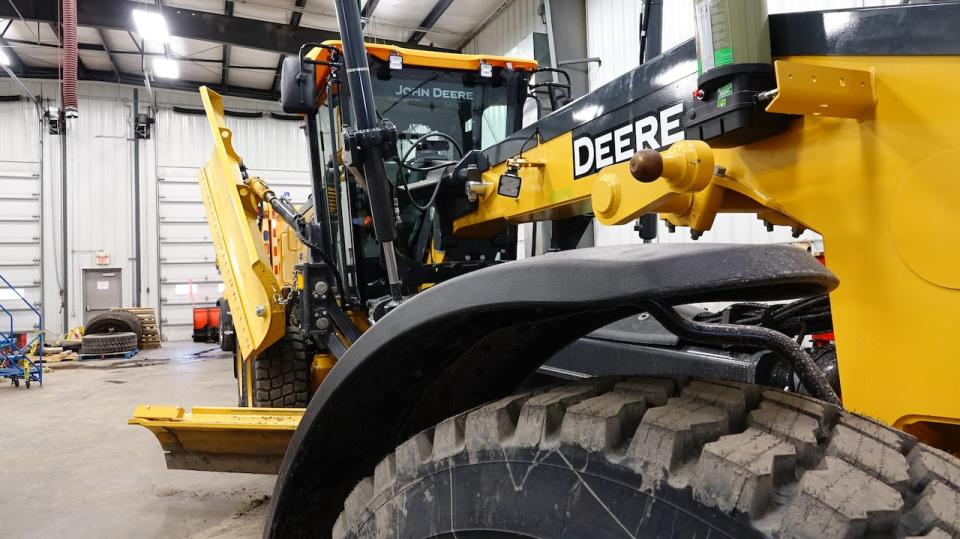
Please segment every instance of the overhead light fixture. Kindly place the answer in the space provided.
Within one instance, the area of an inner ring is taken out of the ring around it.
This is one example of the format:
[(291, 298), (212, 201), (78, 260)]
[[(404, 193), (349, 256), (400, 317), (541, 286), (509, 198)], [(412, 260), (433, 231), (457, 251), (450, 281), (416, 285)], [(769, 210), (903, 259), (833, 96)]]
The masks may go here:
[(133, 10), (133, 16), (135, 25), (138, 33), (144, 40), (162, 43), (167, 43), (170, 37), (167, 25), (164, 17), (158, 12), (139, 10)]
[(9, 56), (7, 55), (3, 49), (4, 48), (0, 48), (0, 65), (4, 66), (8, 66), (11, 64)]
[(153, 73), (156, 77), (172, 79), (175, 79), (179, 77), (179, 67), (177, 62), (171, 59), (163, 57), (158, 57), (153, 60)]

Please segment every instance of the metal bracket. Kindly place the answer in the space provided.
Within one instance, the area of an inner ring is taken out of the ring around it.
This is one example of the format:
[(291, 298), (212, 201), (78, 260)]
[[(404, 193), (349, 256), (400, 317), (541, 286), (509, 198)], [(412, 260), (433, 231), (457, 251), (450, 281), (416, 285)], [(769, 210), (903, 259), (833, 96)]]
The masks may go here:
[(876, 104), (875, 79), (873, 70), (860, 70), (777, 60), (775, 66), (777, 87), (776, 94), (771, 103), (766, 107), (767, 112), (776, 113), (861, 119), (869, 115)]
[(385, 160), (396, 156), (396, 144), (398, 137), (396, 128), (391, 122), (384, 120), (379, 127), (368, 129), (345, 129), (343, 133), (343, 162), (348, 168), (361, 170), (366, 158), (366, 149), (371, 146), (381, 146), (382, 156)]

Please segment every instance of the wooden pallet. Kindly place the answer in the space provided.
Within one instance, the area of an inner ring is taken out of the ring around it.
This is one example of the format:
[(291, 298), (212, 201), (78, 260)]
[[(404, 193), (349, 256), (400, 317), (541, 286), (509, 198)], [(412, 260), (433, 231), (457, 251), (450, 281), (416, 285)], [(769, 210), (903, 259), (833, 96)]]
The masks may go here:
[[(74, 351), (64, 351), (56, 354), (44, 355), (43, 358), (44, 363), (51, 363), (77, 360), (78, 353)], [(36, 361), (40, 359), (39, 356), (30, 356), (31, 361)]]
[(139, 349), (152, 349), (161, 347), (158, 323), (154, 309), (149, 307), (135, 307), (131, 308), (122, 309), (137, 315), (140, 320), (143, 330), (139, 345)]
[(84, 354), (82, 353), (77, 356), (78, 361), (91, 360), (114, 359), (127, 359), (131, 358), (137, 354), (139, 350), (135, 349), (130, 351), (105, 354)]

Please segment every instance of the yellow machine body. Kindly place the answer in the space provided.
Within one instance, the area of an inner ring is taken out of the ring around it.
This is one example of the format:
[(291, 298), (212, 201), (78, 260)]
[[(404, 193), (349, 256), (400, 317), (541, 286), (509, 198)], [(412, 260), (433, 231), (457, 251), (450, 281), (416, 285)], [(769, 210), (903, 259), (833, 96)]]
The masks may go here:
[[(277, 302), (290, 287), (303, 288), (302, 279), (295, 274), (294, 266), (307, 259), (307, 249), (288, 225), (265, 203), (263, 225), (268, 233), (266, 240), (258, 222), (258, 207), (265, 184), (255, 180), (245, 185), (241, 172), (242, 159), (233, 149), (220, 95), (203, 86), (200, 91), (214, 141), (214, 153), (201, 170), (198, 179), (217, 257), (217, 264), (224, 281), (224, 295), (229, 303), (237, 336), (238, 348), (234, 358), (238, 388), (241, 394), (253, 395), (253, 358), (282, 337), (286, 329), (284, 306)], [(164, 449), (169, 468), (260, 473), (275, 473), (303, 410), (298, 409), (194, 407), (190, 412), (175, 406), (139, 405), (128, 423), (144, 426), (156, 435)], [(371, 43), (366, 45), (369, 54), (386, 61), (392, 55), (400, 55), (406, 65), (444, 69), (477, 71), (481, 62), (496, 66), (527, 70), (537, 69), (533, 60), (495, 56), (457, 54), (411, 49)], [(310, 364), (310, 389), (314, 392), (335, 364), (333, 355), (318, 352)], [(369, 328), (366, 313), (348, 309), (347, 314), (362, 332)], [(323, 89), (330, 69), (325, 66), (317, 65), (317, 86)], [(315, 47), (306, 55), (312, 59), (327, 60), (330, 50)], [(442, 253), (431, 250), (432, 260), (442, 260)], [(340, 41), (329, 41), (324, 44), (339, 47)], [(335, 197), (328, 192), (329, 203), (333, 208)], [(309, 219), (313, 214), (311, 208), (304, 215)]]
[[(272, 270), (282, 289), (296, 287), (295, 266), (306, 261), (307, 250), (304, 244), (299, 240), (291, 227), (277, 215), (271, 207), (264, 205), (264, 226), (268, 228), (268, 240), (264, 242), (265, 249), (269, 254)], [(307, 215), (312, 215), (312, 210), (308, 210)]]
[[(518, 70), (535, 70), (539, 64), (534, 60), (500, 56), (451, 53), (399, 47), (394, 45), (373, 43), (364, 43), (368, 54), (381, 60), (388, 61), (391, 56), (400, 56), (404, 65), (441, 69), (471, 71), (477, 71), (482, 63), (488, 64), (494, 67), (507, 67)], [(318, 89), (323, 93), (330, 71), (329, 66), (318, 64), (316, 68), (316, 81)], [(329, 61), (331, 52), (328, 48), (315, 47), (305, 55), (308, 59), (323, 61)], [(328, 40), (322, 44), (340, 49), (342, 45), (340, 40)]]
[[(664, 176), (646, 184), (633, 178), (627, 161), (574, 180), (571, 132), (526, 149), (522, 156), (485, 170), (481, 180), (488, 185), (475, 210), (455, 220), (454, 232), (457, 237), (487, 237), (505, 225), (593, 213), (604, 225), (622, 224), (652, 211), (673, 224), (706, 232), (720, 212), (750, 212), (775, 224), (822, 233), (828, 265), (842, 282), (831, 298), (844, 406), (906, 430), (937, 446), (960, 447), (960, 394), (954, 389), (960, 377), (960, 364), (954, 357), (957, 324), (949, 312), (960, 299), (960, 227), (960, 186), (954, 178), (960, 152), (954, 119), (960, 117), (960, 104), (942, 95), (960, 60), (949, 56), (782, 57), (776, 64), (779, 91), (767, 110), (799, 115), (786, 133), (733, 149), (711, 149), (706, 143), (678, 142), (663, 152)], [(240, 248), (217, 254), (230, 293), (237, 294), (247, 338), (243, 353), (255, 352), (282, 334), (282, 317), (269, 295), (278, 288), (253, 228), (219, 231), (210, 218), (217, 244), (238, 244)], [(155, 431), (168, 452), (207, 452), (200, 437), (180, 436), (180, 430), (206, 432), (233, 455), (249, 452), (239, 431), (278, 428), (302, 412), (287, 409), (283, 420), (269, 410), (211, 412), (195, 408), (192, 415), (175, 410), (167, 416), (139, 408), (132, 421)], [(250, 201), (239, 182), (238, 159), (231, 149), (217, 94), (202, 90), (217, 146), (201, 177), (208, 216), (227, 211), (252, 218)], [(508, 167), (516, 167), (522, 182), (518, 198), (497, 195), (497, 183)], [(312, 371), (317, 384), (331, 367), (329, 358), (315, 358)], [(267, 318), (255, 316), (254, 307), (261, 298), (269, 305)], [(231, 433), (229, 422), (234, 421), (238, 434)]]
[[(708, 182), (683, 181), (681, 170), (647, 184), (632, 178), (628, 162), (609, 166), (589, 176), (574, 179), (569, 132), (523, 152), (529, 166), (520, 166), (521, 192), (518, 198), (497, 196), (497, 182), (510, 163), (503, 163), (483, 173), (483, 181), (493, 186), (481, 197), (478, 210), (455, 221), (456, 234), (481, 236), (505, 222), (519, 223), (593, 212), (603, 225), (624, 224), (644, 213), (656, 212), (673, 224), (708, 231), (717, 212), (750, 212), (777, 224), (813, 230), (823, 235), (827, 262), (842, 284), (831, 296), (844, 407), (905, 429), (940, 446), (956, 445), (960, 419), (960, 394), (954, 389), (960, 377), (960, 364), (955, 358), (957, 322), (949, 313), (960, 299), (960, 218), (960, 185), (954, 180), (960, 152), (955, 119), (960, 117), (960, 104), (942, 95), (960, 60), (949, 56), (901, 57), (817, 57), (786, 58), (776, 64), (779, 93), (767, 110), (802, 115), (785, 134), (734, 149), (712, 150), (705, 144), (676, 144), (692, 154), (675, 156), (674, 161), (701, 163)], [(726, 169), (722, 176), (714, 175), (714, 166)]]
[(190, 413), (177, 406), (139, 405), (127, 424), (144, 426), (156, 436), (164, 450), (168, 468), (179, 469), (257, 473), (276, 473), (290, 439), (302, 415), (302, 409), (194, 407)]
[(241, 357), (252, 357), (274, 343), (284, 334), (285, 310), (274, 299), (280, 288), (269, 261), (258, 226), (257, 199), (254, 192), (242, 182), (240, 167), (241, 160), (232, 147), (231, 132), (226, 126), (221, 97), (204, 86), (201, 95), (214, 140), (213, 155), (201, 170), (198, 180), (216, 254), (217, 266), (224, 282), (224, 295), (230, 306), (237, 339), (238, 352)]

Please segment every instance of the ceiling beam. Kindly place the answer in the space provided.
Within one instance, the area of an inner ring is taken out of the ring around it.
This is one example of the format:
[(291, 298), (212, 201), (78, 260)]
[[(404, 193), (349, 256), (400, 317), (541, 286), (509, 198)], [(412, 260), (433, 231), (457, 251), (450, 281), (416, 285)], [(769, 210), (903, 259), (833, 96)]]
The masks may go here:
[[(271, 89), (274, 99), (279, 99), (279, 86), (281, 78), (282, 67), (285, 56), (281, 54), (276, 67)], [(299, 9), (292, 10), (290, 21), (290, 26), (294, 28), (299, 27), (302, 17), (302, 11)], [(295, 4), (296, 8), (302, 8), (304, 7), (306, 0), (296, 0)]]
[[(65, 58), (66, 52), (63, 45), (62, 26), (60, 22), (48, 22), (48, 24), (60, 44), (57, 48), (61, 49), (62, 53), (61, 61), (65, 64)], [(86, 67), (83, 63), (78, 54), (77, 61), (77, 70), (78, 76), (86, 70)], [(78, 42), (78, 53), (79, 51), (79, 44)]]
[[(106, 52), (117, 57), (130, 56), (141, 56), (141, 52), (136, 51), (109, 49), (103, 45), (91, 43), (78, 43), (78, 50), (85, 50), (101, 52)], [(42, 48), (59, 48), (58, 45), (45, 43), (37, 44), (35, 42), (16, 39), (6, 39), (5, 42), (23, 46), (23, 48), (37, 47)], [(222, 59), (196, 58), (191, 58), (173, 57), (177, 60), (198, 63), (205, 63), (222, 64)], [(230, 65), (231, 68), (238, 68), (256, 70), (273, 70), (273, 67), (266, 67)], [(153, 52), (142, 53), (147, 57), (162, 57), (165, 53)]]
[[(0, 45), (10, 60), (11, 64), (10, 68), (17, 74), (22, 74), (25, 65), (19, 55), (15, 52), (14, 48), (9, 45), (9, 41), (0, 36)], [(2, 74), (1, 70), (0, 74)]]
[[(164, 8), (164, 15), (171, 35), (180, 37), (268, 51), (295, 54), (303, 43), (316, 42), (339, 38), (338, 32), (244, 18), (171, 7)], [(85, 0), (77, 4), (78, 25), (103, 29), (132, 30), (131, 12), (139, 3), (121, 0)], [(38, 0), (21, 5), (20, 11), (25, 19), (53, 23), (57, 21), (56, 0)], [(0, 18), (9, 18), (17, 16), (9, 2), (0, 2)], [(446, 49), (432, 47), (418, 47), (426, 49), (450, 51)], [(392, 45), (401, 43), (386, 41)]]
[(128, 30), (125, 32), (127, 33), (138, 52), (142, 54), (144, 52), (143, 49), (133, 34), (132, 31)]
[[(88, 70), (82, 76), (78, 76), (79, 81), (87, 81), (117, 83), (143, 87), (143, 77), (139, 74), (119, 73), (119, 77), (110, 71)], [(155, 88), (184, 91), (196, 93), (199, 87), (210, 84), (201, 82), (184, 80), (163, 80), (151, 81), (151, 86)], [(270, 91), (241, 87), (231, 86), (218, 93), (230, 96), (272, 101), (272, 95)], [(23, 79), (59, 80), (59, 73), (56, 68), (39, 68), (24, 65), (22, 74)]]
[[(101, 29), (97, 28), (98, 35), (102, 43), (102, 45), (104, 50), (108, 55), (111, 63), (111, 67), (119, 80), (119, 71), (117, 67), (117, 63), (115, 59), (114, 55), (107, 44), (107, 41), (105, 35)], [(78, 47), (80, 45), (78, 42)]]
[(408, 44), (416, 45), (426, 36), (426, 31), (432, 28), (439, 19), (455, 0), (438, 0), (434, 6), (424, 19), (419, 26), (421, 29), (414, 32), (408, 40)]
[[(229, 69), (231, 46), (225, 42), (222, 46), (221, 81), (221, 88), (224, 89), (229, 86)], [(224, 3), (224, 15), (233, 18), (234, 4), (232, 0), (226, 0)]]
[(290, 20), (290, 26), (295, 27), (299, 27), (303, 14), (302, 9), (305, 4), (305, 0), (296, 0), (295, 5), (296, 9), (292, 10)]
[(378, 6), (380, 0), (367, 0), (364, 5), (361, 11), (361, 23), (362, 27), (366, 27), (367, 19), (371, 18), (374, 12)]

